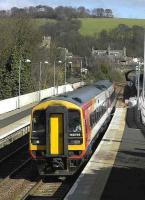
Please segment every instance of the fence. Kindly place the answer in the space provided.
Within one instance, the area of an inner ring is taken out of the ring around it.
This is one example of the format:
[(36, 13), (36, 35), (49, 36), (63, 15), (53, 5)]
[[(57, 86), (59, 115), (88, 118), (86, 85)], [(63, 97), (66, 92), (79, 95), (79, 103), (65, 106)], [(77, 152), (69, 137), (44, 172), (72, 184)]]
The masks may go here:
[(84, 84), (83, 82), (79, 82), (77, 83), (64, 85), (56, 87), (57, 88), (52, 87), (44, 90), (38, 91), (31, 93), (19, 96), (16, 97), (3, 100), (0, 101), (0, 114), (1, 114), (17, 109), (29, 104), (33, 103), (38, 102), (42, 99), (56, 94), (60, 94), (65, 92), (72, 91), (77, 88)]

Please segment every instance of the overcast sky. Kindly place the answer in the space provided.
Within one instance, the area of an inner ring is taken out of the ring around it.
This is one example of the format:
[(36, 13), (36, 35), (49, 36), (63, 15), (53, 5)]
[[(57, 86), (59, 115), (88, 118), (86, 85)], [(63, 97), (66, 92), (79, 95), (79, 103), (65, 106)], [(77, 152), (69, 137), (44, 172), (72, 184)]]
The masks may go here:
[(9, 9), (12, 7), (22, 7), (35, 6), (40, 4), (43, 5), (47, 5), (53, 7), (59, 6), (59, 5), (76, 7), (83, 6), (90, 9), (101, 7), (104, 8), (111, 8), (113, 11), (116, 17), (133, 18), (141, 18), (145, 19), (145, 0), (0, 0), (0, 10), (5, 9)]

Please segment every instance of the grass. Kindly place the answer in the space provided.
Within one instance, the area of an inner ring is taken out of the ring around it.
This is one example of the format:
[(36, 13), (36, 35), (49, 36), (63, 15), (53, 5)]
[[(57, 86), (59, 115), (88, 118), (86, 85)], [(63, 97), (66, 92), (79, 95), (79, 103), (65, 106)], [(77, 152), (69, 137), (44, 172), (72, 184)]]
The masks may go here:
[(92, 36), (92, 35), (96, 34), (96, 35), (104, 29), (106, 29), (108, 31), (115, 28), (120, 24), (125, 24), (131, 27), (135, 25), (136, 25), (140, 26), (145, 27), (145, 20), (143, 19), (125, 19), (109, 18), (82, 18), (84, 19), (80, 19), (82, 23), (82, 28), (81, 26), (80, 33), (83, 35), (88, 35)]
[[(136, 25), (140, 26), (145, 27), (145, 19), (130, 19), (112, 18), (83, 18), (79, 20), (82, 22), (81, 30), (80, 28), (80, 33), (83, 35), (88, 35), (92, 36), (96, 34), (96, 35), (104, 29), (108, 31), (115, 28), (120, 24), (125, 24), (131, 27), (135, 25)], [(35, 19), (32, 19), (32, 21), (36, 27), (39, 27), (49, 22), (50, 23), (56, 23), (57, 21), (53, 19), (39, 18)], [(0, 24), (4, 24), (8, 23), (8, 24), (12, 22), (13, 20), (14, 19), (6, 18), (1, 18), (0, 20)]]
[(36, 24), (38, 27), (44, 25), (48, 23), (56, 23), (56, 20), (54, 19), (38, 18), (37, 19), (33, 19), (31, 20), (35, 23), (33, 24)]
[[(56, 20), (54, 19), (38, 18), (36, 19), (31, 19), (31, 22), (37, 27), (39, 27), (48, 23), (56, 23)], [(0, 25), (9, 24), (13, 23), (15, 20), (15, 18), (0, 18)]]

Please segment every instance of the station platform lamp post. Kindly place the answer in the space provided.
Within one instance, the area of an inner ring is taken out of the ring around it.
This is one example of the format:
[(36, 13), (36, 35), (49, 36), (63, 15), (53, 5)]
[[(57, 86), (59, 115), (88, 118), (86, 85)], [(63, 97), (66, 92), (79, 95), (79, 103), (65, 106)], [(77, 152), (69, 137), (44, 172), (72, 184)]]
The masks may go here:
[[(59, 63), (57, 64), (64, 65), (64, 78), (65, 92), (66, 92), (67, 77), (67, 64), (70, 64), (71, 66), (71, 73), (72, 71), (72, 61), (67, 60), (69, 61), (66, 60), (68, 59), (72, 59), (72, 55), (67, 56), (69, 55), (67, 55), (68, 50), (65, 48), (61, 48), (64, 49), (64, 60), (62, 61), (63, 60), (58, 60), (60, 58), (56, 58), (56, 60), (54, 62), (54, 68), (53, 66), (54, 70), (53, 68), (54, 83), (53, 82), (54, 90), (54, 94), (55, 96), (56, 81), (56, 64)], [(57, 62), (56, 61), (57, 59)]]
[(140, 89), (140, 64), (139, 62), (137, 67), (136, 65), (137, 79), (137, 106), (139, 110), (139, 103)]
[(137, 88), (137, 107), (139, 110), (139, 104), (140, 90), (140, 76), (141, 64), (139, 60), (137, 59), (139, 58), (134, 58), (133, 60), (136, 64), (136, 72), (137, 80), (136, 78)]
[[(66, 92), (67, 77), (67, 62), (65, 61), (63, 62), (62, 60), (58, 60), (57, 63), (61, 65), (62, 64), (64, 64), (64, 78), (65, 92)], [(54, 88), (54, 95), (57, 95), (55, 94), (56, 82), (56, 61), (54, 61), (54, 68), (53, 66), (54, 70), (53, 69), (54, 76), (53, 74), (54, 78), (53, 84)], [(72, 69), (72, 62), (70, 62), (72, 61), (68, 62), (71, 66)]]
[[(23, 61), (21, 60), (20, 59), (19, 66), (19, 87), (18, 91), (19, 89), (18, 96), (18, 108), (20, 108), (20, 103), (21, 89), (21, 75), (22, 63), (31, 63), (31, 60), (27, 59)], [(39, 65), (39, 102), (41, 99), (41, 87), (42, 73), (42, 64), (45, 63), (43, 64), (48, 64), (48, 61), (43, 61), (45, 62), (40, 62)]]
[(42, 64), (49, 64), (49, 62), (47, 61), (41, 62), (40, 60), (39, 67), (39, 101), (41, 100), (41, 96), (42, 82)]
[(83, 80), (83, 76), (82, 74), (83, 70), (83, 66), (82, 59), (81, 57), (80, 65), (81, 77), (81, 83)]
[[(18, 94), (18, 108), (20, 108), (20, 103), (21, 89), (21, 74), (22, 64), (22, 60), (20, 58), (19, 65), (19, 81)], [(23, 61), (25, 63), (31, 63), (31, 60), (27, 59)]]

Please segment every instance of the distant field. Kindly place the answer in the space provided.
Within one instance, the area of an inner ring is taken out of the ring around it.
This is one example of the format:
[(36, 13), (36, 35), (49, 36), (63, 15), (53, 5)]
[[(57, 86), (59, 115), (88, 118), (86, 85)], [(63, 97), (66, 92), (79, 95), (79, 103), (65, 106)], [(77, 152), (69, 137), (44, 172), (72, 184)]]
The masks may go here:
[[(97, 34), (104, 29), (105, 29), (108, 31), (115, 28), (120, 24), (125, 24), (131, 27), (134, 25), (138, 25), (144, 27), (145, 27), (145, 19), (124, 19), (110, 18), (112, 19), (106, 18), (84, 18), (79, 20), (82, 22), (82, 26), (80, 30), (80, 33), (83, 35), (92, 35)], [(40, 27), (40, 26), (45, 24), (49, 22), (50, 23), (56, 23), (57, 21), (53, 19), (40, 18), (38, 19), (32, 19), (32, 21), (36, 27)], [(11, 27), (11, 22), (13, 22), (13, 19), (5, 18), (1, 18), (0, 20), (0, 24), (9, 24)]]
[[(32, 19), (32, 24), (33, 22), (35, 26), (36, 25), (38, 27), (43, 25), (47, 23), (56, 23), (56, 20), (54, 19), (38, 18), (36, 19)], [(15, 22), (15, 18), (0, 18), (0, 25), (7, 24), (11, 24), (14, 20)]]
[(92, 35), (97, 34), (104, 29), (109, 30), (113, 29), (119, 25), (120, 24), (125, 24), (129, 26), (129, 27), (133, 27), (131, 26), (135, 25), (141, 26), (145, 27), (145, 20), (143, 19), (114, 19), (110, 18), (112, 19), (102, 18), (103, 19), (97, 18), (99, 19), (93, 18), (83, 18), (85, 19), (80, 19), (82, 23), (82, 28), (81, 26), (80, 33), (83, 35)]
[(40, 18), (35, 19), (32, 20), (37, 26), (41, 26), (47, 23), (56, 23), (56, 20), (52, 19)]
[[(80, 30), (80, 33), (83, 35), (92, 35), (97, 34), (103, 30), (104, 29), (106, 29), (108, 31), (115, 28), (120, 24), (125, 24), (131, 27), (134, 25), (142, 26), (145, 27), (145, 20), (143, 19), (124, 19), (110, 18), (112, 19), (106, 18), (84, 18), (79, 20), (82, 22), (82, 26)], [(45, 19), (41, 18), (43, 19), (34, 19), (34, 23), (36, 23), (38, 27), (39, 26), (44, 25), (44, 24), (49, 22), (50, 23), (56, 23), (56, 20), (49, 19)]]

